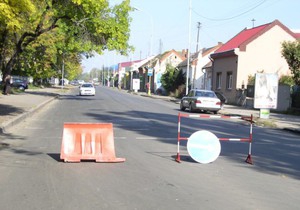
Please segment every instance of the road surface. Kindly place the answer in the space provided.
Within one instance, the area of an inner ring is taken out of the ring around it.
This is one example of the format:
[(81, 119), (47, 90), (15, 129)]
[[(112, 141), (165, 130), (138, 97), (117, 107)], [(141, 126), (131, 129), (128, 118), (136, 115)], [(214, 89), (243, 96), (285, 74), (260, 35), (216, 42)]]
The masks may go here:
[[(186, 142), (182, 142), (181, 151), (181, 164), (174, 161), (177, 151), (177, 130), (179, 105), (171, 102), (134, 95), (103, 87), (97, 87), (96, 96), (79, 96), (75, 88), (72, 93), (60, 97), (41, 111), (11, 130), (9, 134), (1, 136), (2, 148), (0, 152), (0, 197), (1, 209), (5, 210), (62, 209), (66, 210), (83, 209), (205, 209), (299, 209), (300, 195), (299, 136), (284, 131), (254, 127), (253, 132), (254, 141), (252, 150), (254, 165), (244, 163), (248, 153), (248, 143), (234, 142), (222, 142), (221, 154), (215, 162), (208, 164), (199, 164), (189, 157), (186, 148)], [(60, 152), (64, 122), (113, 123), (116, 156), (126, 158), (125, 163), (96, 163), (92, 161), (83, 161), (79, 163), (65, 163), (60, 160)], [(247, 136), (249, 132), (249, 125), (241, 121), (196, 119), (182, 119), (182, 136), (188, 136), (200, 129), (210, 130), (218, 136), (231, 137)]]

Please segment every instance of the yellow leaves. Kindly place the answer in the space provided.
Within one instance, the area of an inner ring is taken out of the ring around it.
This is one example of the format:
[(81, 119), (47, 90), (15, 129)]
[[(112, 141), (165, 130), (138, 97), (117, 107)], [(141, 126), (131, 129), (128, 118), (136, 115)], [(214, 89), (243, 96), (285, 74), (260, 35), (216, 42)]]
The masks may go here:
[[(16, 50), (21, 45), (24, 61), (25, 63), (32, 59), (40, 58), (39, 65), (32, 65), (40, 69), (44, 69), (51, 68), (50, 62), (56, 64), (59, 57), (64, 53), (77, 55), (83, 53), (88, 53), (96, 51), (100, 54), (106, 49), (119, 51), (123, 53), (132, 48), (128, 45), (130, 20), (129, 13), (131, 9), (129, 0), (123, 0), (122, 4), (110, 7), (109, 0), (58, 0), (54, 1), (50, 0), (0, 0), (0, 23), (3, 28), (8, 29), (8, 38), (3, 48), (10, 49), (11, 52), (21, 52)], [(75, 69), (76, 59), (74, 59), (72, 69)], [(14, 36), (17, 40), (10, 38)], [(7, 55), (8, 58), (14, 54)]]
[(22, 22), (27, 20), (24, 20), (24, 15), (28, 15), (34, 12), (35, 12), (36, 9), (33, 3), (29, 0), (11, 0), (9, 1), (5, 0), (1, 0), (0, 5), (0, 22), (6, 25), (6, 27), (10, 30), (20, 29), (22, 26)]

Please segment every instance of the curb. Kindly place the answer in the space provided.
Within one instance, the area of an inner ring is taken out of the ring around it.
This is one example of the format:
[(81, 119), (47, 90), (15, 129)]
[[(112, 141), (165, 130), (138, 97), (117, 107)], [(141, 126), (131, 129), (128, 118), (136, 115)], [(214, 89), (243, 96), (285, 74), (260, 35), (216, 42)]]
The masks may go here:
[(49, 103), (54, 100), (60, 96), (58, 93), (57, 95), (47, 100), (40, 104), (36, 107), (29, 109), (31, 110), (26, 111), (20, 115), (19, 115), (12, 119), (7, 122), (5, 122), (1, 125), (0, 130), (0, 134), (7, 134), (7, 130), (16, 125), (25, 119), (29, 116), (33, 114), (34, 114), (34, 112), (38, 111)]
[(156, 95), (152, 95), (142, 94), (132, 93), (135, 95), (144, 96), (142, 97), (147, 97), (155, 99), (161, 99), (161, 100), (173, 102), (178, 104), (180, 103), (180, 99), (177, 99), (173, 97), (163, 97), (165, 96), (161, 97)]

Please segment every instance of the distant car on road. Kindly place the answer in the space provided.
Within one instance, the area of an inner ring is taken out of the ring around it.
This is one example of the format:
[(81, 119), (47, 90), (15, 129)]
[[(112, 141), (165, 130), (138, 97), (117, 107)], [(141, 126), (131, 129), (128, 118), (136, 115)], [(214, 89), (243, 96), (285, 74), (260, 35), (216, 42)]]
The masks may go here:
[(84, 80), (77, 80), (79, 85), (81, 85), (85, 83)]
[(221, 103), (220, 99), (216, 96), (215, 92), (208, 90), (193, 89), (189, 91), (188, 95), (183, 97), (181, 100), (180, 104), (180, 108), (183, 112), (186, 108), (188, 108), (190, 112), (199, 111), (206, 111), (213, 112), (215, 115), (221, 108)]
[(95, 92), (95, 88), (93, 84), (91, 83), (85, 83), (79, 86), (79, 93), (80, 97), (82, 95), (90, 95), (94, 96), (96, 91)]
[(69, 83), (74, 86), (78, 86), (79, 84), (80, 83), (76, 80), (73, 80)]
[(18, 90), (23, 90), (28, 89), (28, 82), (25, 80), (23, 80), (18, 78), (14, 78), (13, 77), (11, 86), (20, 89)]

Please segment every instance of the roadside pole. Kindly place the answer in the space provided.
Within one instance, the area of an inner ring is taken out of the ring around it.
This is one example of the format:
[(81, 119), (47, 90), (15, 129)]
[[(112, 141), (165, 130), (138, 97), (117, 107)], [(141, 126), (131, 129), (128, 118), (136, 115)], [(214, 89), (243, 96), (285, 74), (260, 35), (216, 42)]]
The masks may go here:
[(148, 95), (151, 96), (151, 80), (153, 73), (153, 68), (149, 68), (148, 70), (149, 82)]

